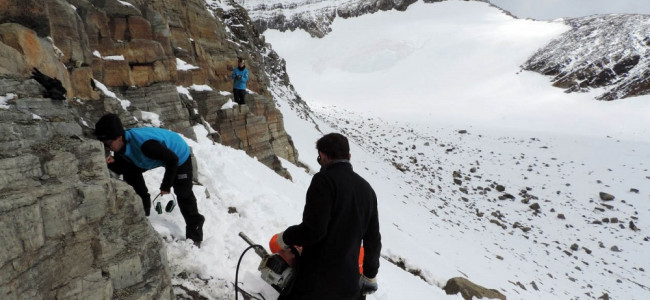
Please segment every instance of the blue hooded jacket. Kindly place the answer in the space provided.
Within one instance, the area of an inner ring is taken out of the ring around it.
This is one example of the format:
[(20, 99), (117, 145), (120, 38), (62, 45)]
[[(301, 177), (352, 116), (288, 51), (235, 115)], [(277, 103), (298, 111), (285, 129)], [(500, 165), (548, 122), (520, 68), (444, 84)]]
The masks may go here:
[[(234, 81), (233, 88), (235, 89), (246, 90), (246, 83), (248, 79), (248, 69), (244, 68), (245, 69), (241, 70), (237, 67), (232, 71), (232, 78)], [(241, 76), (241, 79), (237, 79), (237, 76)]]
[(141, 147), (143, 143), (149, 140), (155, 140), (173, 152), (178, 158), (178, 166), (184, 164), (190, 155), (190, 148), (180, 135), (172, 131), (160, 128), (146, 127), (127, 129), (125, 133), (126, 147), (123, 155), (137, 166), (142, 169), (148, 170), (159, 167), (164, 166), (164, 161), (152, 159), (143, 154)]

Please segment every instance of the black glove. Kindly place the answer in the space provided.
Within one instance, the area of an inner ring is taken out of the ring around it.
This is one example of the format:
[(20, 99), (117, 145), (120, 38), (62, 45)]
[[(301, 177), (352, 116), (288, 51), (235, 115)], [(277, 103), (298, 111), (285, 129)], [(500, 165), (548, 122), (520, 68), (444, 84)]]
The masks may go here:
[(240, 75), (236, 76), (236, 79), (242, 79), (242, 77), (243, 76)]
[(283, 239), (283, 235), (284, 231), (283, 231), (279, 233), (278, 232), (276, 241), (278, 246), (282, 249), (288, 249), (290, 248), (289, 245), (286, 244)]
[(377, 291), (378, 287), (377, 283), (376, 278), (368, 278), (364, 275), (361, 275), (360, 279), (359, 280), (359, 285), (361, 293), (361, 295), (368, 295), (373, 293)]

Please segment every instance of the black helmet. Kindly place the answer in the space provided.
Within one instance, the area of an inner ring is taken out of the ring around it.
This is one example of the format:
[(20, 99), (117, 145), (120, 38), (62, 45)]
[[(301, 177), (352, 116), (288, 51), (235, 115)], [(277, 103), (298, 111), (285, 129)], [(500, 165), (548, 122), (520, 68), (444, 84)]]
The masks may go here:
[(95, 124), (95, 134), (98, 140), (113, 140), (118, 137), (123, 136), (125, 131), (119, 118), (116, 114), (109, 113), (101, 117), (99, 121)]

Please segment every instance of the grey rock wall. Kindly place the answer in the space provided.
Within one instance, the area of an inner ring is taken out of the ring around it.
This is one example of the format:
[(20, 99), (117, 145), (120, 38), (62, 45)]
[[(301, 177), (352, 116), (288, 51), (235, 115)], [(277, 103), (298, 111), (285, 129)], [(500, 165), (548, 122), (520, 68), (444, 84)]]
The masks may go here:
[[(277, 55), (264, 56), (269, 50), (244, 10), (238, 9), (239, 14), (230, 14), (217, 7), (207, 9), (203, 0), (176, 0), (128, 1), (132, 6), (123, 1), (53, 0), (0, 0), (0, 21), (0, 246), (0, 299), (169, 299), (174, 298), (164, 244), (143, 214), (139, 197), (124, 182), (112, 178), (105, 164), (103, 147), (92, 135), (94, 123), (106, 112), (118, 113), (127, 128), (152, 125), (145, 120), (148, 112), (158, 115), (163, 127), (176, 131), (190, 138), (195, 138), (192, 126), (203, 123), (219, 130), (213, 137), (225, 144), (245, 151), (283, 176), (291, 178), (278, 157), (294, 162), (299, 160), (290, 137), (286, 134), (280, 113), (273, 103), (267, 66), (282, 61)], [(249, 97), (250, 103), (237, 111), (220, 108), (229, 99), (218, 92), (204, 95), (192, 92), (193, 98), (178, 92), (177, 86), (209, 85), (215, 91), (231, 90), (230, 73), (238, 54), (244, 56), (251, 74), (248, 88), (256, 94)], [(67, 100), (58, 101), (43, 97), (45, 87), (28, 77), (35, 66), (46, 75), (57, 79), (67, 91)], [(179, 70), (176, 65), (178, 58), (198, 68), (190, 70)], [(125, 59), (105, 59), (110, 56)]]
[[(88, 129), (77, 110), (84, 107), (78, 104), (26, 96), (8, 100), (5, 108), (0, 108), (0, 237), (3, 246), (0, 252), (0, 299), (173, 299), (165, 250), (161, 239), (144, 216), (141, 202), (131, 187), (119, 180), (111, 178), (105, 164), (103, 147), (100, 142), (86, 137)], [(31, 80), (19, 83), (9, 80), (0, 80), (0, 86), (22, 86), (23, 94), (40, 93), (38, 84)]]

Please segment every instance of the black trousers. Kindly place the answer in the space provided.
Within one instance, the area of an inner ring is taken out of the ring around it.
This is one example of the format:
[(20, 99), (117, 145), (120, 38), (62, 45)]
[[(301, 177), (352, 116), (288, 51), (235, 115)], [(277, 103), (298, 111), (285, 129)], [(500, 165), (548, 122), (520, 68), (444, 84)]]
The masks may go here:
[[(177, 198), (178, 206), (185, 221), (186, 225), (186, 238), (196, 241), (203, 241), (202, 225), (205, 219), (198, 211), (197, 204), (197, 200), (192, 190), (193, 183), (192, 182), (192, 160), (189, 156), (187, 161), (178, 167), (176, 177), (172, 186), (173, 191)], [(136, 192), (141, 198), (145, 213), (149, 217), (151, 206), (151, 200), (149, 192), (142, 174), (147, 170), (139, 168), (134, 164), (117, 154), (113, 163), (108, 164), (108, 168), (112, 171), (123, 176), (125, 182), (132, 186)]]
[(240, 89), (233, 89), (234, 101), (240, 105), (244, 105), (245, 104), (245, 100), (246, 90)]

